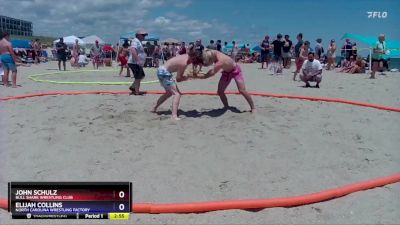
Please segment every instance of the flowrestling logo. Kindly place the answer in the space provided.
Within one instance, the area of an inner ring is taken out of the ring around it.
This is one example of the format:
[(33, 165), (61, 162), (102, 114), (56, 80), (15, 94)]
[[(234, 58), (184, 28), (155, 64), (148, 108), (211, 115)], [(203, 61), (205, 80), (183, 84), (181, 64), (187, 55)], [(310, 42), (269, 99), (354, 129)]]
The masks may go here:
[(368, 18), (371, 19), (386, 19), (388, 16), (388, 12), (386, 11), (368, 11), (367, 14)]

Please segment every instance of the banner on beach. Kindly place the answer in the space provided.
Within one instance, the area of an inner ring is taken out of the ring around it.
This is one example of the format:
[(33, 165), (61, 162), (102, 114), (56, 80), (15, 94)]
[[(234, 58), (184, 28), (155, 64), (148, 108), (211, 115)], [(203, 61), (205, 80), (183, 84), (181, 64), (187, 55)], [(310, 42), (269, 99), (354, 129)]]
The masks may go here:
[(15, 39), (11, 40), (12, 47), (14, 48), (31, 49), (32, 49), (32, 45), (31, 41), (27, 40), (22, 40)]

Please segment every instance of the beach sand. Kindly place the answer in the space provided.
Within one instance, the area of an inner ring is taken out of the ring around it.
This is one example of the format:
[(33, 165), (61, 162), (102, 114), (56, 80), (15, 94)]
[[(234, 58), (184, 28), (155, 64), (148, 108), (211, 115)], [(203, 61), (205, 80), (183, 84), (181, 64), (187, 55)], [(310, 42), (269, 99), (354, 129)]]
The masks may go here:
[[(78, 96), (55, 96), (39, 97), (14, 101), (1, 101), (0, 136), (0, 197), (7, 197), (7, 181), (133, 181), (133, 202), (165, 203), (285, 197), (310, 193), (400, 172), (400, 117), (398, 113), (341, 104), (259, 97), (253, 97), (258, 110), (255, 115), (248, 112), (249, 107), (242, 96), (228, 96), (232, 111), (224, 111), (218, 96), (182, 96), (180, 110), (181, 121), (175, 122), (170, 119), (171, 98), (161, 107), (158, 114), (148, 113), (158, 99), (157, 95), (134, 96), (124, 95), (82, 95)], [(387, 186), (353, 194), (334, 200), (299, 207), (266, 209), (256, 212), (233, 210), (200, 214), (132, 215), (130, 221), (114, 222), (119, 224), (400, 224), (400, 184), (392, 184)], [(303, 88), (304, 83), (292, 81), (292, 70), (285, 70), (284, 75), (272, 76), (268, 70), (259, 70), (259, 64), (242, 65), (248, 90), (276, 93), (337, 98), (400, 107), (400, 73), (390, 73), (375, 80), (367, 79), (367, 74), (350, 75), (324, 71), (321, 88)], [(19, 67), (18, 83), (23, 87), (15, 89), (0, 87), (0, 96), (11, 96), (29, 93), (57, 91), (108, 90), (127, 90), (127, 86), (71, 85), (62, 85), (32, 82), (27, 76), (39, 73), (55, 72), (56, 64), (52, 62), (39, 66)], [(128, 78), (116, 77), (117, 72), (102, 72), (98, 72), (52, 75), (42, 77), (54, 80), (85, 81), (132, 81)], [(12, 220), (9, 213), (0, 209), (0, 224), (110, 224), (110, 221), (51, 221), (47, 220), (35, 221)], [(216, 91), (219, 75), (206, 80), (197, 80), (179, 83), (181, 91)], [(142, 90), (163, 90), (159, 84), (147, 84), (142, 86)], [(146, 80), (156, 80), (155, 69), (146, 69)], [(228, 90), (237, 91), (233, 81)]]

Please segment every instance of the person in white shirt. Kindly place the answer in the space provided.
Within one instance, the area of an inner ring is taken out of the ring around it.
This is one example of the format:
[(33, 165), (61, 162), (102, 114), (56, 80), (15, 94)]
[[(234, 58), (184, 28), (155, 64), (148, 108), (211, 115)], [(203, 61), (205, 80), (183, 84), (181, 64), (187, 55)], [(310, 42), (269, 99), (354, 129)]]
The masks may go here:
[(314, 54), (315, 53), (312, 52), (308, 53), (308, 60), (305, 61), (302, 67), (302, 75), (300, 75), (301, 80), (306, 83), (306, 87), (311, 87), (309, 83), (310, 82), (316, 82), (316, 88), (319, 88), (319, 84), (322, 80), (322, 66), (320, 62), (318, 60), (314, 59)]
[(86, 56), (85, 54), (79, 53), (77, 54), (79, 54), (78, 59), (78, 63), (79, 67), (84, 67), (88, 64), (89, 60)]
[(144, 48), (141, 42), (143, 41), (148, 34), (145, 30), (140, 30), (136, 32), (136, 38), (132, 40), (131, 46), (129, 51), (130, 53), (128, 60), (128, 65), (132, 71), (134, 75), (135, 80), (129, 88), (134, 95), (138, 95), (141, 93), (139, 92), (141, 80), (145, 77), (145, 73), (143, 69), (146, 57), (146, 52), (145, 54)]

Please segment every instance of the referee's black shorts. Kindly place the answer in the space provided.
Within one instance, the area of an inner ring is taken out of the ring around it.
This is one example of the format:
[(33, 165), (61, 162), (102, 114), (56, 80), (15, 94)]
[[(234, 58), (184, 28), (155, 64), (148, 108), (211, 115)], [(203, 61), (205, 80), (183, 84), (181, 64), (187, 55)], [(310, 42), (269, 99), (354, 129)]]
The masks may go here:
[(137, 64), (128, 64), (129, 67), (132, 71), (134, 75), (134, 78), (137, 79), (141, 80), (142, 79), (145, 77), (145, 73), (144, 72), (143, 67), (142, 67)]

